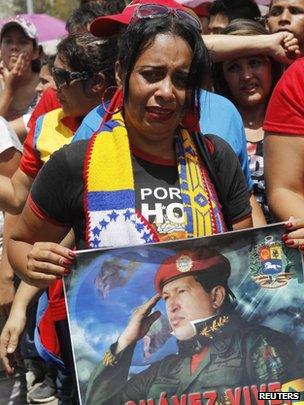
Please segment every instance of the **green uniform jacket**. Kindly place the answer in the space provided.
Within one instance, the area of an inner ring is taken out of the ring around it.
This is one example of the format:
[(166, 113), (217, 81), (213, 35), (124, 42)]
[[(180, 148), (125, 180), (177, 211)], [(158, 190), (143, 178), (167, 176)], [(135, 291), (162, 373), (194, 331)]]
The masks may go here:
[(288, 336), (266, 327), (247, 323), (234, 314), (230, 320), (230, 327), (210, 340), (209, 349), (205, 357), (195, 372), (191, 375), (190, 370), (191, 356), (171, 355), (152, 365), (147, 369), (129, 378), (128, 374), (135, 345), (128, 347), (116, 356), (117, 364), (109, 365), (99, 364), (90, 377), (86, 395), (85, 405), (123, 405), (132, 400), (138, 405), (140, 400), (154, 399), (157, 405), (161, 394), (166, 391), (169, 405), (171, 396), (175, 395), (179, 397), (183, 394), (216, 390), (219, 396), (223, 399), (226, 388), (273, 382), (284, 382), (292, 380), (299, 376), (300, 372), (295, 360), (297, 357), (296, 346)]

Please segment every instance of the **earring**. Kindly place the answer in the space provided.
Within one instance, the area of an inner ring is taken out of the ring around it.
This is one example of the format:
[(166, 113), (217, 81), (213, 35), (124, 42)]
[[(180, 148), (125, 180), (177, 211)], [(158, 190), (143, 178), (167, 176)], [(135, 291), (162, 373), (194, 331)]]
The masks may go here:
[(110, 86), (105, 89), (101, 99), (101, 103), (103, 108), (109, 115), (113, 115), (117, 113), (122, 110), (123, 104), (123, 95), (121, 90), (116, 86)]

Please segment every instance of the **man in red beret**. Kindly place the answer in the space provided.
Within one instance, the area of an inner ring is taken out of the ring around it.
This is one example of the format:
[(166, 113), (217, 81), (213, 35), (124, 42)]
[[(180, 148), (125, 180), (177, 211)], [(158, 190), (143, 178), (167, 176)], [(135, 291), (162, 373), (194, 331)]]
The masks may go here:
[[(296, 363), (289, 359), (296, 359), (296, 346), (288, 336), (263, 326), (247, 322), (237, 314), (229, 297), (230, 291), (227, 282), (231, 271), (229, 261), (221, 254), (206, 248), (193, 251), (182, 251), (166, 259), (157, 270), (155, 277), (155, 287), (157, 294), (134, 311), (128, 324), (118, 339), (106, 353), (102, 361), (96, 368), (90, 378), (86, 394), (86, 405), (96, 404), (101, 405), (138, 405), (149, 399), (155, 404), (160, 403), (160, 398), (166, 393), (166, 404), (177, 404), (176, 399), (185, 394), (210, 392), (212, 390), (217, 393), (217, 401), (224, 401), (227, 397), (227, 390), (239, 387), (279, 382), (283, 383), (304, 375)], [(168, 356), (128, 379), (129, 370), (136, 342), (147, 334), (151, 326), (161, 315), (159, 311), (151, 312), (161, 298), (165, 301), (166, 311), (173, 334), (177, 339), (178, 353)]]
[(215, 316), (217, 312), (225, 303), (230, 302), (227, 283), (230, 273), (230, 263), (225, 257), (209, 250), (201, 250), (195, 252), (189, 251), (181, 252), (165, 260), (159, 268), (155, 277), (155, 288), (161, 297), (165, 300), (168, 318), (172, 329), (176, 338), (183, 341), (192, 337), (197, 333), (195, 325)]

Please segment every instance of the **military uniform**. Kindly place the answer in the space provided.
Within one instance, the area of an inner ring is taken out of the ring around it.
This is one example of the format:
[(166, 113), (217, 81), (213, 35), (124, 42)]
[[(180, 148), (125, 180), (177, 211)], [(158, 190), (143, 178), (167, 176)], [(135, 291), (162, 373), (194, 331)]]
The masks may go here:
[[(302, 375), (294, 361), (297, 357), (296, 346), (288, 336), (263, 326), (253, 324), (245, 321), (233, 311), (225, 315), (221, 315), (200, 324), (198, 334), (188, 341), (179, 342), (179, 352), (175, 355), (171, 355), (152, 365), (146, 370), (128, 379), (128, 374), (135, 345), (128, 347), (116, 356), (108, 352), (103, 363), (96, 368), (89, 381), (85, 404), (90, 405), (123, 405), (129, 401), (133, 401), (138, 405), (140, 400), (154, 399), (157, 405), (162, 392), (167, 392), (168, 404), (172, 404), (171, 396), (175, 395), (179, 397), (183, 394), (217, 390), (219, 400), (223, 403), (226, 389), (242, 386), (273, 382), (286, 382)], [(208, 351), (198, 368), (191, 374), (191, 359), (194, 354), (207, 347)], [(116, 345), (112, 345), (111, 349), (114, 354)]]

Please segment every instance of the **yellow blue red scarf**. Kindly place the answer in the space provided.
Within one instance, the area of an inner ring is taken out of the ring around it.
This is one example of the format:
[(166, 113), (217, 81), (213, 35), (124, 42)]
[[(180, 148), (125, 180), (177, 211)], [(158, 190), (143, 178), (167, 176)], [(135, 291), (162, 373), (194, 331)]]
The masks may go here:
[[(86, 239), (89, 247), (94, 248), (141, 244), (159, 241), (158, 236), (152, 224), (149, 223), (135, 207), (135, 190), (131, 156), (128, 134), (121, 113), (116, 113), (111, 120), (111, 130), (98, 133), (90, 140), (84, 168), (86, 227)], [(194, 144), (188, 131), (182, 128), (176, 138), (176, 146), (179, 180), (186, 224), (186, 230), (187, 238), (198, 237), (224, 232), (226, 229), (216, 193), (203, 164), (197, 154)]]

